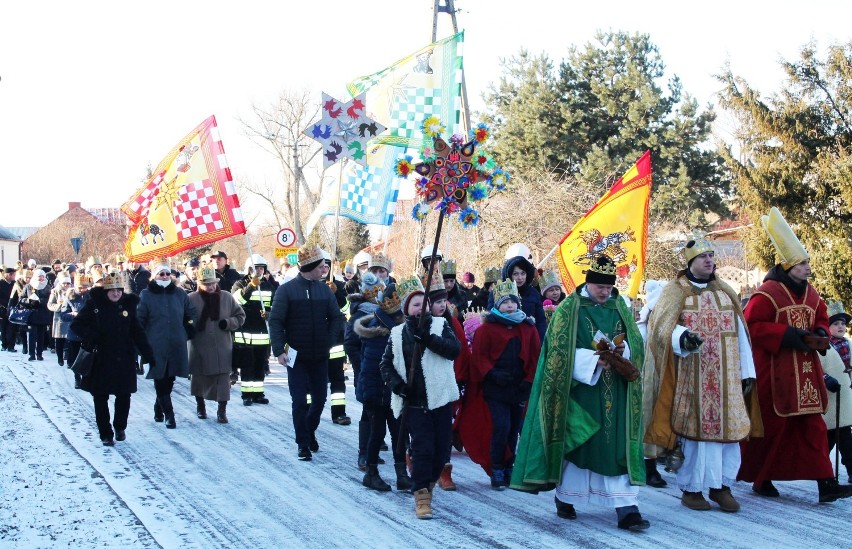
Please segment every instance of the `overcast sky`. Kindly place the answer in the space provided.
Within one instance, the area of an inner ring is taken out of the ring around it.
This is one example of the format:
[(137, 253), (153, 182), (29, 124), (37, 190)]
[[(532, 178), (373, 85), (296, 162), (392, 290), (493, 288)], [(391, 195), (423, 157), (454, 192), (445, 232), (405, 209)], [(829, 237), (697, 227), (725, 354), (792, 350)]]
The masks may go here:
[[(432, 0), (394, 0), (299, 2), (216, 1), (72, 2), (51, 0), (40, 2), (3, 2), (0, 10), (0, 182), (6, 193), (0, 203), (0, 226), (36, 226), (48, 223), (76, 200), (91, 208), (120, 206), (140, 184), (147, 163), (156, 165), (174, 144), (211, 113), (216, 115), (234, 176), (255, 182), (279, 178), (275, 163), (243, 134), (236, 117), (249, 117), (251, 104), (267, 105), (284, 89), (323, 91), (346, 99), (344, 84), (356, 76), (373, 73), (430, 42)], [(482, 107), (481, 93), (499, 76), (499, 60), (525, 48), (536, 53), (544, 51), (557, 61), (565, 56), (568, 46), (586, 44), (599, 28), (648, 33), (661, 52), (669, 75), (679, 75), (685, 89), (706, 106), (720, 87), (712, 77), (726, 63), (764, 93), (773, 92), (784, 78), (777, 60), (795, 58), (802, 45), (814, 39), (822, 51), (830, 43), (850, 41), (851, 2), (736, 2), (727, 0), (704, 4), (677, 2), (559, 2), (552, 0), (456, 0), (460, 28), (465, 30), (464, 63), (473, 108)], [(448, 15), (440, 15), (439, 39), (451, 33)]]

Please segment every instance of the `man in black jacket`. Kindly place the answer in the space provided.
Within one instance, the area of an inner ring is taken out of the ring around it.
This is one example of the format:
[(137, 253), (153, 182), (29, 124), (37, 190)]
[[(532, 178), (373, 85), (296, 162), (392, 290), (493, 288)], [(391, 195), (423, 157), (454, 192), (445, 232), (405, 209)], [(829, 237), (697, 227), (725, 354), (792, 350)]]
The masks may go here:
[(218, 251), (210, 256), (216, 263), (216, 275), (219, 280), (219, 287), (229, 292), (233, 287), (235, 283), (242, 279), (242, 275), (228, 264), (228, 255), (223, 251)]
[[(328, 364), (330, 349), (342, 343), (342, 328), (344, 319), (334, 294), (325, 283), (329, 268), (323, 258), (323, 251), (316, 247), (302, 247), (298, 253), (299, 274), (293, 279), (279, 287), (275, 294), (269, 319), (272, 350), (281, 365), (287, 366), (288, 383), (292, 401), (292, 412), (299, 459), (308, 461), (319, 448), (315, 435), (326, 399), (328, 388)], [(297, 353), (294, 363), (290, 364), (285, 345)]]
[(0, 280), (0, 334), (2, 334), (2, 350), (7, 351), (14, 352), (15, 336), (17, 332), (17, 326), (8, 322), (9, 311), (8, 307), (15, 281), (15, 276), (16, 270), (10, 266), (3, 269), (3, 276)]

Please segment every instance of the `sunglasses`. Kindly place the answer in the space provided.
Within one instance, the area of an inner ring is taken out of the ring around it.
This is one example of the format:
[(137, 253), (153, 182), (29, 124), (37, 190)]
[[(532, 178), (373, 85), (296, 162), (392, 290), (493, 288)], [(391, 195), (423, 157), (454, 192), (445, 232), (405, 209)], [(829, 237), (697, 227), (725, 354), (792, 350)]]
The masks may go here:
[(161, 276), (161, 277), (165, 276), (166, 277), (170, 277), (171, 275), (171, 273), (164, 271), (162, 271), (158, 273), (157, 276)]

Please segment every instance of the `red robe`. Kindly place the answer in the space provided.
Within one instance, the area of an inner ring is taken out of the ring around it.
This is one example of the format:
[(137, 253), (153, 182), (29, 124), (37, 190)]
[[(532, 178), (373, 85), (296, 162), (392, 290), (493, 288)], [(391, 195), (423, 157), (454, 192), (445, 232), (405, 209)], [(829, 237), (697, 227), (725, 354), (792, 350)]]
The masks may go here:
[[(487, 373), (491, 370), (511, 339), (517, 337), (521, 339), (521, 348), (519, 358), (523, 363), (524, 380), (531, 384), (534, 380), (541, 347), (538, 331), (535, 326), (524, 322), (515, 326), (508, 326), (494, 322), (484, 321), (475, 332), (470, 363), (470, 374), (465, 394), (462, 412), (459, 416), (458, 429), (463, 445), (471, 460), (480, 465), (490, 477), (492, 473), (490, 454), (492, 431), (490, 411), (483, 395), (483, 381)], [(504, 463), (512, 463), (510, 459)]]
[(752, 438), (741, 443), (742, 463), (737, 479), (760, 484), (767, 480), (826, 479), (834, 476), (828, 453), (825, 423), (821, 416), (827, 405), (827, 396), (820, 359), (815, 351), (803, 352), (781, 346), (784, 333), (790, 325), (813, 332), (817, 328), (823, 328), (828, 333), (827, 306), (810, 284), (800, 298), (779, 281), (769, 280), (760, 286), (747, 305), (744, 315), (751, 335), (753, 354), (757, 375), (757, 388), (765, 434), (763, 438)]

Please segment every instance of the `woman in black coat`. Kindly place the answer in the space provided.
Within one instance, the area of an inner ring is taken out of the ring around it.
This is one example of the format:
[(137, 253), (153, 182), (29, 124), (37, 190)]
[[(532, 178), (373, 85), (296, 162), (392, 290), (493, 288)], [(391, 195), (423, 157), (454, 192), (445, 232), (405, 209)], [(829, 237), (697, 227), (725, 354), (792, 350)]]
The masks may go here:
[(48, 327), (53, 323), (53, 312), (48, 309), (48, 302), (53, 288), (48, 284), (46, 274), (41, 270), (35, 270), (29, 283), (24, 290), (23, 299), (30, 309), (31, 313), (27, 322), (28, 330), (29, 361), (43, 360), (43, 355)]
[[(126, 437), (125, 433), (130, 406), (130, 397), (137, 389), (136, 357), (138, 352), (153, 366), (153, 352), (135, 314), (139, 298), (131, 294), (124, 294), (122, 280), (115, 272), (106, 274), (104, 287), (94, 287), (90, 292), (90, 299), (71, 323), (71, 330), (80, 337), (83, 349), (90, 351), (97, 350), (91, 373), (81, 379), (81, 387), (92, 394), (100, 439), (105, 446), (114, 446), (114, 440), (123, 441)], [(115, 416), (110, 426), (109, 395), (115, 395)]]

